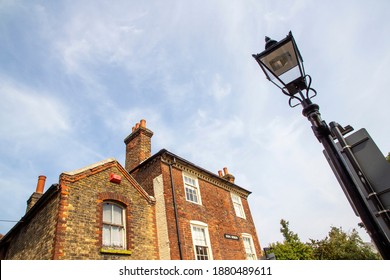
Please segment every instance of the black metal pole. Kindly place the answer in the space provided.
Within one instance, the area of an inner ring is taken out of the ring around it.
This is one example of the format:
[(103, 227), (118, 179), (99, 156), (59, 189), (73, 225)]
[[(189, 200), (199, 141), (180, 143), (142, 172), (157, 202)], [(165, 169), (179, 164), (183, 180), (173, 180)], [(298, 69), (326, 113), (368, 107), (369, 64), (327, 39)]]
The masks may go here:
[(319, 111), (319, 107), (317, 104), (313, 104), (310, 99), (307, 98), (302, 100), (301, 105), (302, 103), (303, 109), (302, 114), (311, 122), (313, 131), (319, 142), (321, 142), (334, 167), (336, 175), (341, 181), (364, 225), (368, 233), (371, 237), (383, 259), (390, 259), (390, 245), (389, 241), (370, 210), (367, 205), (363, 197), (361, 196), (353, 179), (332, 138), (331, 132), (327, 124), (321, 118)]

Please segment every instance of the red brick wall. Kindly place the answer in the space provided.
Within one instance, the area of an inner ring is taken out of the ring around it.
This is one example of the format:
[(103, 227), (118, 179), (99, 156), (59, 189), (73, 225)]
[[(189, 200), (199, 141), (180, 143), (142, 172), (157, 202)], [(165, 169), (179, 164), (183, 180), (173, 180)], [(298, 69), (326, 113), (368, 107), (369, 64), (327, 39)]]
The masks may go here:
[[(256, 248), (257, 257), (260, 257), (261, 251), (252, 217), (249, 208), (247, 200), (241, 196), (242, 202), (247, 219), (237, 217), (234, 210), (230, 191), (224, 189), (204, 180), (198, 178), (198, 181), (201, 194), (202, 205), (200, 205), (186, 201), (182, 175), (182, 171), (173, 167), (173, 174), (176, 193), (176, 202), (178, 206), (179, 225), (181, 236), (183, 258), (190, 260), (195, 258), (193, 247), (190, 221), (195, 220), (203, 222), (207, 224), (212, 248), (213, 259), (245, 259), (246, 255), (241, 235), (243, 233), (251, 234)], [(168, 221), (173, 226), (168, 228), (171, 242), (171, 255), (172, 259), (179, 259), (179, 253), (175, 223), (175, 219), (169, 179), (169, 167), (164, 164), (163, 169), (164, 184), (166, 182), (166, 198)], [(224, 238), (224, 234), (232, 234), (240, 237), (239, 241)]]
[(151, 138), (154, 133), (145, 127), (139, 127), (130, 134), (125, 140), (126, 148), (125, 169), (129, 171), (133, 169), (143, 161), (151, 156)]
[(161, 163), (160, 158), (155, 158), (153, 161), (142, 167), (131, 174), (142, 187), (149, 195), (154, 196), (153, 185), (153, 179), (161, 174)]

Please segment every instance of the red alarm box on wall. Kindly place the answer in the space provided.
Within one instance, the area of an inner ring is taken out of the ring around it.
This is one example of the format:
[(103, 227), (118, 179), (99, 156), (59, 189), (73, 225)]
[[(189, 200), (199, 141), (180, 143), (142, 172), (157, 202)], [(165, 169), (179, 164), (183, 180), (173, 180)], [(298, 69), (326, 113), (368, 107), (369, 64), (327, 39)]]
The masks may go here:
[(116, 184), (120, 184), (121, 182), (121, 176), (113, 173), (112, 174), (111, 172), (109, 181)]

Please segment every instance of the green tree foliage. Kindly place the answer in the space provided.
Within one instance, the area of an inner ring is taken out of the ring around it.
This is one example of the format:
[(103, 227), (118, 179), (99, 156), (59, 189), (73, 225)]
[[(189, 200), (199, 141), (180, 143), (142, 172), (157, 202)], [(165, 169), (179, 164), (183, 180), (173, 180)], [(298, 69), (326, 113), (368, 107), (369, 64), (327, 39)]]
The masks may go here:
[(380, 259), (380, 256), (371, 249), (369, 245), (365, 244), (358, 234), (358, 233), (354, 228), (350, 234), (345, 232), (340, 228), (332, 227), (325, 239), (318, 241), (311, 240), (311, 246), (313, 249), (313, 255), (315, 259), (322, 260), (375, 260)]
[(289, 222), (282, 219), (280, 222), (281, 226), (280, 230), (284, 238), (284, 243), (277, 242), (270, 245), (272, 251), (275, 255), (276, 259), (281, 260), (308, 260), (313, 259), (313, 255), (312, 248), (308, 245), (301, 242), (297, 234), (289, 229)]
[(390, 152), (389, 152), (386, 158), (387, 161), (390, 162)]
[(271, 251), (275, 254), (276, 259), (281, 260), (375, 260), (380, 259), (380, 255), (372, 250), (370, 246), (365, 244), (360, 237), (354, 228), (350, 234), (346, 233), (340, 228), (332, 227), (328, 234), (328, 236), (321, 240), (312, 240), (308, 243), (301, 242), (298, 235), (289, 229), (289, 222), (282, 219), (280, 222), (281, 226), (280, 231), (284, 237), (284, 241), (270, 244)]

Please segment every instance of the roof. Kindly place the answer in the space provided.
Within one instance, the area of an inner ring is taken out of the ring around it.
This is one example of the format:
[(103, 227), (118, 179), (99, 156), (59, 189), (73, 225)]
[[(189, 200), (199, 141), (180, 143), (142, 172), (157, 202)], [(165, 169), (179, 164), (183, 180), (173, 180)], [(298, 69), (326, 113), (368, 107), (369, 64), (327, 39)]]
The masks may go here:
[(111, 167), (116, 166), (126, 178), (141, 195), (151, 204), (155, 203), (155, 198), (149, 195), (131, 175), (124, 168), (115, 158), (109, 158), (98, 162), (76, 170), (68, 172), (63, 172), (60, 177), (62, 179), (73, 182), (90, 175), (94, 174)]

